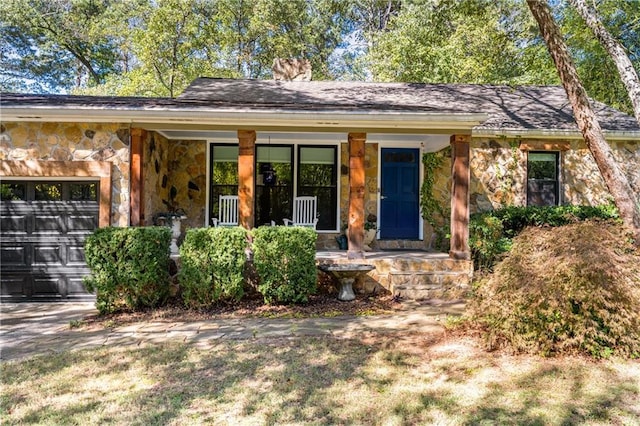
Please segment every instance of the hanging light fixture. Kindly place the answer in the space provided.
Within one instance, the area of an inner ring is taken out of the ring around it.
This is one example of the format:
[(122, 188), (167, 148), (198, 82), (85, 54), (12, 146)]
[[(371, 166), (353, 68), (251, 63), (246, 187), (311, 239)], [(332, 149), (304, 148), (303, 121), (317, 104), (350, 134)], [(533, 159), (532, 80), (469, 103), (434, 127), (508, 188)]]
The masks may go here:
[(277, 179), (276, 173), (270, 160), (270, 152), (271, 148), (270, 143), (270, 137), (269, 135), (268, 144), (268, 148), (267, 163), (262, 164), (261, 171), (263, 175), (263, 179), (265, 186), (275, 186), (276, 182), (276, 177)]

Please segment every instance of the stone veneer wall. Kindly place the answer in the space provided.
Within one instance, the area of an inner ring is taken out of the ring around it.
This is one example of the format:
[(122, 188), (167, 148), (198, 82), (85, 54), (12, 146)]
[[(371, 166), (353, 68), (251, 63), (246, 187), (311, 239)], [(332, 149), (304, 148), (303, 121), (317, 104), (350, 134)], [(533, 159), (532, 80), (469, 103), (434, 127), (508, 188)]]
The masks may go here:
[(206, 141), (189, 141), (169, 140), (157, 133), (151, 132), (147, 136), (144, 147), (144, 174), (145, 224), (152, 224), (154, 214), (167, 211), (167, 206), (163, 201), (170, 203), (171, 189), (175, 188), (175, 197), (172, 202), (179, 208), (185, 211), (187, 218), (182, 224), (183, 233), (188, 228), (203, 227), (205, 219), (206, 197)]
[(526, 153), (519, 149), (519, 141), (512, 140), (472, 139), (470, 146), (470, 167), (471, 171), (470, 192), (470, 212), (486, 211), (509, 205), (526, 205)]
[(148, 226), (153, 224), (153, 215), (159, 212), (167, 211), (167, 207), (162, 202), (162, 200), (168, 200), (169, 188), (167, 171), (168, 167), (169, 145), (169, 140), (156, 132), (148, 132), (143, 142), (142, 168), (143, 172), (143, 197), (145, 217), (144, 218), (144, 224)]
[[(447, 217), (436, 217), (435, 219), (438, 224), (442, 226), (450, 221), (451, 201), (452, 173), (451, 167), (451, 149), (448, 147), (442, 150), (444, 157), (442, 164), (434, 173), (435, 175), (433, 189), (433, 196), (442, 208), (443, 214)], [(435, 249), (437, 236), (434, 230), (426, 219), (424, 222), (424, 241), (426, 249)], [(425, 170), (425, 174), (429, 172)]]
[(207, 181), (206, 141), (182, 141), (172, 140), (169, 145), (167, 167), (167, 186), (170, 192), (172, 186), (176, 188), (175, 203), (187, 213), (187, 218), (183, 223), (183, 229), (205, 226), (206, 191)]
[[(562, 157), (563, 199), (564, 203), (577, 205), (586, 204), (596, 205), (609, 202), (611, 198), (595, 162), (584, 142), (580, 141), (571, 141), (571, 149), (564, 152)], [(640, 142), (622, 141), (615, 141), (610, 143), (614, 157), (620, 165), (635, 193), (636, 199), (640, 203)]]
[(115, 123), (101, 123), (5, 122), (0, 125), (0, 160), (83, 161), (107, 161), (112, 163), (112, 193), (111, 224), (115, 226), (125, 226), (129, 225), (130, 205), (129, 191), (130, 187), (130, 131), (128, 125)]
[[(526, 152), (519, 148), (521, 142), (530, 144), (545, 143), (541, 141), (519, 140), (473, 139), (471, 143), (471, 170), (470, 209), (472, 213), (494, 209), (510, 205), (526, 205)], [(562, 185), (561, 204), (586, 205), (596, 205), (609, 202), (611, 198), (597, 167), (584, 142), (577, 140), (570, 141), (552, 141), (568, 144), (570, 149), (561, 152), (560, 163)], [(614, 155), (629, 179), (636, 196), (640, 201), (640, 142), (613, 141), (611, 145)]]

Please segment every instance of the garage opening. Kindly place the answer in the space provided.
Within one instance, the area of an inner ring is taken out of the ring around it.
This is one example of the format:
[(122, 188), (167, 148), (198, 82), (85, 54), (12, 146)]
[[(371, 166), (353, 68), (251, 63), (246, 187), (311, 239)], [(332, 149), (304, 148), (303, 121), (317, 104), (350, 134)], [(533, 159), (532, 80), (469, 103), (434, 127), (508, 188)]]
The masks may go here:
[(8, 180), (4, 179), (0, 185), (0, 284), (2, 301), (38, 300), (89, 299), (94, 297), (83, 288), (82, 278), (90, 273), (84, 260), (84, 239), (99, 226), (99, 214), (100, 180)]

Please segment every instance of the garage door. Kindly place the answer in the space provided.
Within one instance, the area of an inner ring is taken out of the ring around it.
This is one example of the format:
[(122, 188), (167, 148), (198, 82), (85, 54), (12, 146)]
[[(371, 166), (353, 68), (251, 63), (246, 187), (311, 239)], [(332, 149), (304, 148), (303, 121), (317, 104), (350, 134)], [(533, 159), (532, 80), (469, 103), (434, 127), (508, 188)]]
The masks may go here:
[(30, 300), (86, 299), (94, 297), (84, 290), (81, 279), (89, 273), (84, 260), (83, 244), (86, 236), (98, 227), (99, 207), (99, 181), (5, 181), (0, 184), (1, 195), (0, 212), (0, 278), (2, 299), (11, 301)]

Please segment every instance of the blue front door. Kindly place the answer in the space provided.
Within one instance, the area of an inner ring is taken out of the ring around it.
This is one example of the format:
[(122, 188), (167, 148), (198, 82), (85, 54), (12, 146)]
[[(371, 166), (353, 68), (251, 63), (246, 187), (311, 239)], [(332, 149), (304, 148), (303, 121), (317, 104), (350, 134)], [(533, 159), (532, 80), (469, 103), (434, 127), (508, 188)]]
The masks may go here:
[(419, 239), (419, 150), (404, 148), (381, 148), (381, 196), (380, 239)]

